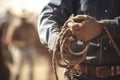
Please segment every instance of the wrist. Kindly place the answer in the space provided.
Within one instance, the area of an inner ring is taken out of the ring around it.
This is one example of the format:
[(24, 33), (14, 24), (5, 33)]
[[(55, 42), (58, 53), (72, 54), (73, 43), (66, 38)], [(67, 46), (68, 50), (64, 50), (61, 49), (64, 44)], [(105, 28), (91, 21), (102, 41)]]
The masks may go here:
[(104, 21), (100, 20), (102, 21), (97, 21), (97, 22), (100, 26), (99, 27), (99, 31), (100, 33), (98, 34), (102, 34), (103, 31)]

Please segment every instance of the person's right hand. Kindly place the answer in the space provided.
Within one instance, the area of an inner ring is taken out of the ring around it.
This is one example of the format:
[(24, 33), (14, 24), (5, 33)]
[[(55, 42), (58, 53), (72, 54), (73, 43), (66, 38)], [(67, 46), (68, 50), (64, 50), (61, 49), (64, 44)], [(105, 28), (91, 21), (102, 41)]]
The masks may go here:
[(101, 34), (102, 30), (102, 26), (98, 23), (98, 21), (94, 19), (94, 18), (87, 15), (79, 15), (74, 17), (73, 16), (73, 20), (76, 22), (69, 22), (68, 25), (70, 28), (70, 29), (72, 32), (79, 40), (84, 41), (88, 41), (97, 36)]

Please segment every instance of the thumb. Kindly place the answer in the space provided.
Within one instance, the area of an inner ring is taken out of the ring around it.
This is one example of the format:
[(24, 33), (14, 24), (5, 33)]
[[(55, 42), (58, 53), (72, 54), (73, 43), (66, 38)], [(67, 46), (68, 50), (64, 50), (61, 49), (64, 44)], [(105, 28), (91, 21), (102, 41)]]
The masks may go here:
[(79, 30), (82, 25), (81, 23), (77, 23), (73, 22), (75, 23), (70, 22), (67, 24), (72, 32), (74, 30)]
[(73, 18), (74, 21), (79, 23), (87, 19), (88, 19), (88, 15), (78, 15), (74, 17)]

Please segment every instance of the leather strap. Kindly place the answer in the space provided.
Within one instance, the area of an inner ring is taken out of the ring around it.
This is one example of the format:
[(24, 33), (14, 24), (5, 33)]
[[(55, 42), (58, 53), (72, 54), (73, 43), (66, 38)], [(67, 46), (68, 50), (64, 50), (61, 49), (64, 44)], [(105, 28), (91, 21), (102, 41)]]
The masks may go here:
[(88, 75), (97, 77), (104, 78), (117, 75), (120, 75), (120, 66), (110, 66), (100, 67), (96, 67), (90, 66), (80, 65), (78, 70), (83, 73), (86, 73)]

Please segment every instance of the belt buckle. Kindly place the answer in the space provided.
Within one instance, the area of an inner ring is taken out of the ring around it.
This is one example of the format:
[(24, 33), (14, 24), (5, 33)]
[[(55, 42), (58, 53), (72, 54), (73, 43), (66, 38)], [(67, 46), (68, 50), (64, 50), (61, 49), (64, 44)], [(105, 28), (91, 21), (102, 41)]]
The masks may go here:
[(120, 66), (116, 66), (118, 76), (120, 73)]
[[(118, 75), (120, 75), (120, 66), (111, 66), (111, 76)], [(116, 67), (116, 73), (114, 72), (115, 70)]]
[[(120, 75), (120, 66), (111, 66), (111, 76), (118, 75)], [(116, 73), (114, 72), (115, 70), (116, 67)]]
[[(120, 74), (120, 66), (109, 66), (111, 67), (107, 66), (105, 67), (97, 67), (96, 70), (96, 76), (99, 77), (103, 78), (111, 76), (118, 75)], [(106, 76), (104, 75), (99, 74), (99, 69), (106, 69), (109, 68), (110, 70), (110, 74)], [(113, 72), (115, 71), (115, 67), (116, 67), (117, 73)]]
[(104, 78), (107, 77), (107, 76), (99, 74), (99, 70), (102, 69), (110, 68), (107, 66), (105, 67), (96, 67), (96, 77)]

